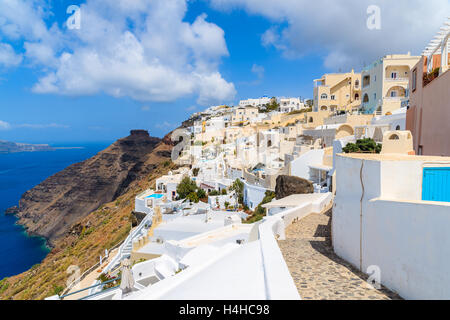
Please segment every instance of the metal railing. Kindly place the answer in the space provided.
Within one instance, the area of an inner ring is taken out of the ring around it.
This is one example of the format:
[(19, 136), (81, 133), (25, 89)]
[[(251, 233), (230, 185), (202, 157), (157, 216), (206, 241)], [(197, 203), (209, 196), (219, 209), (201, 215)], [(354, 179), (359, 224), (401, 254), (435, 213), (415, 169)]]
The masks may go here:
[[(77, 284), (86, 278), (86, 276), (96, 269), (97, 268), (101, 266), (99, 261), (97, 263), (88, 269), (77, 279), (76, 279), (70, 283), (62, 293), (64, 295), (65, 295)], [(116, 244), (116, 245), (109, 249), (109, 252), (111, 252), (120, 246), (125, 241), (121, 241)]]
[[(81, 289), (74, 292), (70, 293), (60, 296), (59, 297), (61, 300), (69, 296), (71, 296), (90, 289), (101, 286), (103, 287), (105, 285), (116, 281), (121, 280), (121, 277), (117, 277), (117, 278), (112, 279), (101, 283), (90, 286), (86, 288)], [(115, 289), (119, 287), (119, 285), (112, 288), (110, 288), (106, 290), (101, 290), (100, 292), (78, 299), (81, 300), (82, 300), (97, 294), (106, 292), (108, 290)]]

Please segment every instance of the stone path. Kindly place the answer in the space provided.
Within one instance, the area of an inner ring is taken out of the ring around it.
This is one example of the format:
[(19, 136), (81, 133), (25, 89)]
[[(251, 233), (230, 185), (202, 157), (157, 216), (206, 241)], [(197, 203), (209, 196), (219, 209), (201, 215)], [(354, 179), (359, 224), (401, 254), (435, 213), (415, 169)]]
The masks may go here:
[(330, 239), (331, 229), (331, 210), (323, 214), (312, 214), (293, 224), (286, 229), (286, 240), (278, 242), (286, 262), (302, 299), (307, 300), (379, 300), (402, 299), (384, 287), (379, 290), (372, 288), (366, 281), (368, 276), (360, 272), (335, 254), (332, 248)]

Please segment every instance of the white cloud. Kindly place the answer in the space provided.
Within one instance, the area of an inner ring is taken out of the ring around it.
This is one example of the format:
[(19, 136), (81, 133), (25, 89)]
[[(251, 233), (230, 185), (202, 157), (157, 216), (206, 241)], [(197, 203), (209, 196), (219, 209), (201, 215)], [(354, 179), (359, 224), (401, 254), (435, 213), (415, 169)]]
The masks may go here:
[(65, 128), (63, 129), (69, 128), (69, 126), (55, 123), (52, 123), (48, 124), (22, 124), (16, 125), (13, 127), (20, 128), (38, 129), (57, 128)]
[[(325, 66), (331, 69), (361, 67), (364, 63), (368, 65), (381, 56), (391, 53), (406, 53), (410, 51), (414, 54), (420, 54), (450, 13), (450, 2), (446, 0), (430, 0), (426, 1), (418, 0), (350, 0), (346, 1), (326, 0), (311, 1), (307, 0), (209, 0), (213, 7), (217, 9), (227, 11), (235, 9), (245, 9), (249, 14), (265, 16), (275, 24), (262, 35), (262, 44), (266, 46), (273, 46), (284, 54), (288, 58), (294, 58), (313, 53), (323, 56)], [(381, 9), (381, 30), (368, 30), (366, 23), (368, 18), (367, 9), (371, 4), (378, 5)]]
[[(236, 92), (233, 84), (226, 81), (218, 71), (218, 67), (222, 60), (228, 53), (223, 30), (213, 23), (208, 22), (206, 15), (201, 15), (192, 23), (183, 22), (187, 9), (187, 0), (132, 0), (88, 0), (81, 6), (81, 30), (60, 29), (57, 25), (47, 28), (44, 22), (49, 13), (47, 2), (43, 0), (1, 0), (0, 5), (0, 32), (11, 39), (24, 39), (25, 57), (34, 65), (40, 66), (44, 74), (33, 88), (34, 92), (70, 95), (89, 95), (103, 92), (116, 97), (128, 96), (140, 101), (171, 101), (188, 96), (197, 95), (200, 105), (233, 99)], [(13, 12), (20, 12), (17, 18)]]
[(156, 124), (155, 127), (161, 129), (173, 129), (177, 127), (177, 125), (173, 123), (170, 123), (166, 121), (164, 121), (164, 122)]
[(7, 122), (0, 120), (0, 130), (9, 130), (11, 127), (11, 125)]
[(150, 111), (150, 107), (146, 105), (144, 106), (143, 107), (142, 105), (141, 110), (147, 112), (145, 111)]
[(8, 44), (4, 43), (0, 43), (0, 66), (6, 67), (10, 67), (19, 65), (22, 61), (22, 56), (15, 53), (13, 48)]
[(264, 77), (265, 72), (265, 68), (262, 66), (255, 64), (253, 64), (251, 71), (255, 74), (256, 74), (259, 80), (263, 79)]
[(69, 126), (55, 123), (45, 124), (23, 124), (11, 125), (10, 123), (0, 120), (0, 130), (7, 130), (19, 128), (37, 129), (58, 128), (69, 128)]

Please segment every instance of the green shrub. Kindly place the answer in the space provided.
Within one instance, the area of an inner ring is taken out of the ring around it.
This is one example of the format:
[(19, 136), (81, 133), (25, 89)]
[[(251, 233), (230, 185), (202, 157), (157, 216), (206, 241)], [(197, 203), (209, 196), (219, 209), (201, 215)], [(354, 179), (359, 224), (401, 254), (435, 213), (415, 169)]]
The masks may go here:
[(254, 214), (247, 219), (246, 223), (253, 223), (262, 220), (265, 215), (266, 217), (267, 210), (261, 206), (263, 206), (263, 205), (271, 202), (275, 197), (275, 193), (271, 191), (266, 191), (265, 196), (262, 201), (257, 207), (255, 210)]
[(223, 195), (227, 195), (227, 190), (226, 189), (222, 189), (221, 194)]
[(220, 194), (217, 190), (213, 190), (209, 192), (209, 196), (219, 196)]
[(207, 196), (205, 191), (203, 189), (199, 188), (197, 192), (197, 196), (199, 199), (203, 199), (207, 197), (205, 196)]
[(192, 202), (197, 203), (199, 202), (199, 198), (196, 192), (193, 192), (189, 194), (186, 198), (188, 200)]
[(55, 285), (53, 285), (53, 291), (54, 295), (58, 295), (58, 296), (64, 291), (64, 287)]
[(370, 138), (365, 138), (367, 139), (357, 139), (356, 144), (352, 143), (348, 143), (343, 149), (343, 153), (380, 153), (382, 148), (382, 144), (377, 144), (374, 140)]

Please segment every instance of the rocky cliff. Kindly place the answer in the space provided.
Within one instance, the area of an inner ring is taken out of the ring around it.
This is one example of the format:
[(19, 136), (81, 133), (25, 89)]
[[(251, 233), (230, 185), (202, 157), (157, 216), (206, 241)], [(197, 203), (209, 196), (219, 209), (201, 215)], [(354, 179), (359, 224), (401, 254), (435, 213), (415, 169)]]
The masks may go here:
[(62, 171), (57, 173), (24, 194), (20, 200), (17, 215), (19, 219), (19, 223), (25, 226), (30, 234), (42, 236), (48, 240), (49, 244), (53, 246), (56, 240), (66, 235), (74, 224), (104, 204), (113, 201), (126, 192), (132, 182), (148, 175), (161, 163), (169, 160), (171, 147), (167, 142), (157, 138), (150, 137), (147, 131), (139, 130), (133, 130), (128, 137), (118, 140), (109, 147), (88, 160), (70, 166)]

